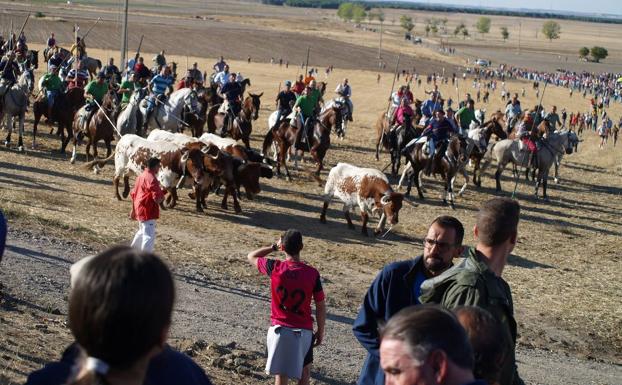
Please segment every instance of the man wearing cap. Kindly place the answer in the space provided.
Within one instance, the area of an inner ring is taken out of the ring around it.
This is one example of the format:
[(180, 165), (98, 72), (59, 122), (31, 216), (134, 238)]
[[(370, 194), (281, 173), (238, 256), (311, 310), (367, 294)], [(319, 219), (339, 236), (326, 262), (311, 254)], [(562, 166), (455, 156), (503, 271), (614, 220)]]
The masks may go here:
[(294, 118), (291, 124), (294, 126), (299, 128), (296, 139), (296, 144), (306, 142), (311, 132), (313, 126), (315, 111), (321, 99), (321, 95), (320, 91), (316, 89), (316, 81), (312, 80), (307, 87), (304, 94), (298, 97), (293, 108), (299, 113), (300, 119)]
[(147, 109), (144, 124), (144, 132), (147, 132), (149, 120), (156, 106), (157, 101), (162, 102), (165, 97), (166, 91), (171, 89), (173, 83), (173, 79), (170, 75), (170, 68), (166, 66), (161, 69), (160, 73), (152, 78), (149, 82), (149, 87), (151, 94), (148, 100)]
[(53, 65), (49, 67), (49, 72), (44, 75), (41, 84), (42, 88), (45, 89), (45, 94), (46, 96), (48, 109), (47, 114), (47, 119), (46, 123), (50, 123), (52, 120), (52, 111), (55, 99), (62, 90), (62, 81), (58, 74), (58, 68)]
[(347, 78), (344, 78), (343, 82), (336, 87), (335, 92), (344, 100), (346, 104), (348, 109), (347, 116), (348, 120), (353, 121), (352, 114), (353, 116), (353, 105), (350, 98), (352, 94), (351, 86), (350, 86)]
[(87, 103), (85, 107), (87, 114), (85, 121), (87, 127), (91, 118), (94, 113), (102, 103), (103, 99), (109, 88), (105, 80), (105, 74), (101, 71), (97, 74), (97, 78), (89, 82), (84, 90), (84, 95), (87, 100)]
[(291, 81), (287, 80), (285, 82), (285, 90), (280, 91), (276, 99), (277, 110), (277, 114), (275, 124), (272, 128), (276, 128), (280, 123), (281, 119), (286, 117), (292, 112), (292, 107), (296, 101), (296, 95), (291, 90)]

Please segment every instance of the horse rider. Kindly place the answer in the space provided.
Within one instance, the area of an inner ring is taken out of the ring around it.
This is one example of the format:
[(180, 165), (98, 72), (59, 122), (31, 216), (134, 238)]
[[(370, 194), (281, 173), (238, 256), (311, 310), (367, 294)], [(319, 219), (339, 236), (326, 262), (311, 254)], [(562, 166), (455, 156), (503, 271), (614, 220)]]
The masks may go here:
[(192, 72), (189, 69), (186, 74), (177, 84), (175, 88), (175, 90), (179, 90), (185, 88), (193, 88), (195, 84), (195, 81), (194, 81)]
[[(198, 63), (194, 61), (192, 68), (188, 69), (188, 72), (191, 76), (191, 78), (198, 87), (204, 83), (203, 75), (199, 69), (198, 68)], [(239, 78), (238, 81), (242, 81)]]
[(15, 49), (17, 40), (14, 32), (12, 33), (11, 33), (7, 41), (4, 43), (2, 48), (4, 52), (12, 51)]
[(460, 128), (460, 133), (462, 136), (466, 136), (470, 127), (471, 122), (475, 122), (479, 126), (481, 126), (483, 122), (481, 122), (475, 117), (474, 100), (470, 99), (465, 107), (460, 108), (455, 115), (457, 121)]
[(295, 103), (297, 98), (295, 94), (291, 89), (291, 81), (287, 80), (286, 79), (285, 83), (285, 90), (280, 91), (276, 98), (277, 114), (274, 126), (271, 128), (273, 129), (279, 126), (282, 118), (286, 118), (292, 111), (292, 108)]
[(46, 96), (48, 110), (47, 111), (47, 118), (46, 123), (50, 123), (52, 120), (52, 111), (55, 101), (58, 96), (62, 91), (63, 87), (63, 83), (61, 79), (58, 75), (58, 66), (50, 66), (47, 73), (43, 77), (41, 84), (43, 89), (45, 89), (45, 98)]
[(220, 133), (221, 137), (227, 130), (229, 126), (239, 114), (241, 110), (243, 91), (241, 84), (237, 80), (237, 73), (230, 73), (228, 81), (218, 91), (219, 96), (224, 99), (225, 106), (221, 107), (225, 109), (225, 115)]
[(116, 84), (120, 82), (121, 78), (121, 73), (118, 68), (114, 63), (114, 59), (113, 58), (109, 58), (109, 60), (108, 64), (104, 67), (102, 71), (103, 71), (109, 84)]
[(15, 60), (15, 52), (10, 51), (3, 59), (0, 63), (0, 111), (3, 111), (4, 97), (10, 88), (16, 83), (17, 79), (21, 72), (20, 69)]
[[(438, 97), (437, 93), (433, 92), (430, 96), (431, 97), (422, 103), (421, 107), (421, 111), (423, 116), (424, 122), (424, 126), (428, 126), (433, 119), (436, 111), (442, 110), (442, 105)], [(443, 116), (444, 119), (444, 113)]]
[(562, 124), (559, 116), (557, 113), (557, 107), (554, 105), (549, 113), (546, 114), (544, 118), (548, 123), (548, 128), (549, 130), (554, 131), (557, 129), (557, 125), (562, 126)]
[[(446, 119), (445, 112), (441, 109), (435, 111), (435, 116), (424, 130), (419, 138), (414, 139), (406, 145), (401, 154), (409, 154), (412, 146), (417, 143), (424, 143), (427, 139), (429, 147), (429, 160), (424, 171), (426, 175), (430, 175), (433, 169), (434, 161), (437, 151), (437, 144), (439, 144), (438, 148), (443, 147), (446, 141), (452, 133), (456, 132), (450, 122)], [(442, 153), (442, 151), (438, 151), (438, 153)]]
[(161, 69), (160, 73), (152, 78), (149, 82), (149, 88), (151, 92), (148, 101), (144, 125), (145, 133), (148, 128), (148, 123), (153, 113), (158, 102), (163, 103), (166, 91), (171, 89), (174, 80), (171, 75), (170, 67), (166, 66)]
[(84, 90), (84, 95), (87, 100), (85, 107), (87, 114), (83, 121), (87, 124), (82, 126), (87, 128), (91, 118), (97, 109), (101, 106), (103, 99), (107, 92), (109, 88), (108, 83), (107, 85), (105, 75), (102, 70), (97, 75), (96, 79), (93, 80), (88, 83)]
[(304, 79), (304, 81), (305, 85), (309, 85), (311, 81), (315, 81), (315, 77), (313, 75), (313, 70), (309, 70), (308, 74)]
[(121, 104), (121, 109), (124, 109), (129, 103), (132, 95), (134, 91), (140, 88), (140, 84), (136, 80), (136, 73), (132, 72), (129, 75), (128, 79), (122, 82), (117, 92), (122, 95)]
[(53, 65), (57, 67), (60, 67), (63, 62), (63, 57), (61, 53), (62, 52), (56, 51), (50, 57), (47, 64), (48, 66), (49, 67)]
[(520, 104), (518, 101), (517, 95), (513, 95), (510, 103), (506, 106), (505, 113), (505, 120), (508, 122), (507, 129), (508, 134), (511, 133), (519, 118), (522, 112)]
[(53, 33), (51, 33), (46, 43), (47, 49), (48, 51), (56, 48), (56, 43), (55, 34)]
[(320, 91), (316, 87), (316, 81), (312, 80), (306, 87), (305, 93), (297, 98), (293, 108), (297, 111), (297, 116), (289, 123), (293, 126), (298, 128), (296, 143), (305, 143), (312, 132), (314, 124), (317, 108), (322, 99)]
[(301, 73), (298, 77), (298, 79), (294, 84), (292, 88), (292, 93), (293, 91), (297, 98), (298, 97), (303, 94), (304, 90), (305, 90), (306, 86), (303, 79), (303, 75)]
[(65, 79), (68, 85), (67, 89), (80, 88), (84, 88), (89, 78), (88, 72), (84, 69), (80, 69), (72, 68), (68, 73)]
[(153, 61), (156, 65), (158, 67), (163, 67), (167, 65), (166, 59), (164, 53), (165, 55), (165, 51), (163, 50), (161, 50), (155, 57), (154, 55)]
[(536, 115), (535, 108), (526, 113), (522, 121), (519, 123), (516, 135), (517, 138), (523, 143), (530, 155), (529, 163), (535, 168), (537, 168), (537, 154), (538, 148), (537, 143), (538, 139), (537, 132), (537, 126), (534, 120)]
[(229, 65), (225, 64), (222, 71), (218, 72), (215, 76), (213, 80), (215, 84), (217, 84), (219, 88), (221, 88), (229, 82), (231, 78), (231, 73), (228, 71), (230, 70)]
[(70, 54), (74, 56), (74, 52), (78, 59), (81, 59), (87, 56), (86, 49), (85, 41), (79, 37), (77, 37), (75, 42), (70, 49)]
[(17, 40), (17, 44), (22, 43), (22, 44), (25, 48), (27, 51), (27, 43), (26, 45), (27, 40), (24, 32), (22, 31), (19, 36)]
[(349, 121), (353, 121), (353, 105), (350, 98), (352, 94), (351, 86), (350, 86), (347, 78), (344, 78), (343, 82), (338, 85), (335, 90), (335, 93), (339, 95), (343, 100), (348, 108), (347, 117)]
[(146, 82), (152, 76), (151, 72), (144, 63), (144, 59), (143, 57), (139, 57), (133, 68), (133, 70), (136, 74), (138, 82), (139, 81)]
[(412, 119), (414, 115), (414, 112), (407, 98), (402, 98), (396, 112), (394, 125), (392, 125), (392, 130), (402, 127), (406, 129), (410, 128), (412, 124)]
[(21, 63), (25, 62), (27, 59), (27, 48), (26, 44), (22, 41), (18, 40), (15, 51), (16, 55), (16, 60)]
[(219, 61), (218, 61), (212, 66), (213, 70), (217, 73), (223, 72), (224, 71), (226, 66), (228, 67), (227, 64), (224, 59), (223, 56), (220, 56)]

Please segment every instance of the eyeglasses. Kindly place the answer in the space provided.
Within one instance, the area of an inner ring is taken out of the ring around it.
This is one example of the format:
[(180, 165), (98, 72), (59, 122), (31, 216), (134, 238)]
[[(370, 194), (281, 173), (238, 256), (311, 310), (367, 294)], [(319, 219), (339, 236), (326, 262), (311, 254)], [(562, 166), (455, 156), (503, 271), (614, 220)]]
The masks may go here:
[(446, 251), (453, 247), (457, 246), (456, 244), (445, 242), (440, 242), (434, 239), (425, 238), (423, 242), (423, 244), (424, 248), (431, 249), (436, 245), (440, 252), (441, 251)]

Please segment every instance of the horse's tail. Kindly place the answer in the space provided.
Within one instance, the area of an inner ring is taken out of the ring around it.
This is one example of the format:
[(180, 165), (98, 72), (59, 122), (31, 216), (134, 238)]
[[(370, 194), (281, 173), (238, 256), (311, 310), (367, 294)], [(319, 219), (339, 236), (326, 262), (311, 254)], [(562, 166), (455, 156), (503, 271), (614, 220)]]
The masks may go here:
[(273, 142), (274, 140), (274, 134), (272, 129), (269, 129), (265, 136), (262, 147), (262, 154), (265, 158), (268, 151), (268, 149)]
[(102, 68), (102, 65), (101, 60), (97, 59), (96, 58), (97, 68), (100, 69)]
[(108, 161), (113, 159), (115, 157), (115, 153), (112, 153), (108, 158), (96, 160), (86, 163), (83, 167), (84, 169), (89, 170), (94, 167), (97, 166), (98, 168), (102, 168)]

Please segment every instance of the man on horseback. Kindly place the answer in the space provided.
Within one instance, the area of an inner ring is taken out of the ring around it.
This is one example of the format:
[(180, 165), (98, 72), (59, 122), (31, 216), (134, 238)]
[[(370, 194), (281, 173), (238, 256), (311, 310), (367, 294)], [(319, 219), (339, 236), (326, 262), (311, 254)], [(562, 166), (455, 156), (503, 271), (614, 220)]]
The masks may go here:
[(139, 57), (133, 68), (133, 70), (136, 74), (137, 80), (140, 81), (146, 82), (150, 77), (151, 79), (151, 72), (144, 63), (144, 59), (143, 57)]
[(312, 81), (315, 81), (315, 77), (313, 75), (313, 70), (309, 70), (308, 74), (304, 79), (304, 81), (305, 85), (309, 85)]
[(318, 104), (322, 99), (320, 91), (316, 88), (316, 84), (315, 80), (312, 80), (307, 87), (305, 93), (297, 98), (293, 108), (298, 112), (297, 116), (290, 122), (291, 125), (298, 128), (298, 130), (295, 145), (299, 143), (308, 143), (309, 136), (312, 134)]
[(79, 37), (77, 37), (75, 42), (72, 46), (70, 50), (70, 54), (74, 56), (74, 52), (78, 59), (81, 59), (87, 56), (86, 52), (86, 48), (85, 41)]
[(224, 71), (224, 70), (227, 65), (227, 64), (224, 60), (223, 56), (220, 56), (220, 60), (213, 65), (213, 70), (217, 73)]
[(296, 101), (296, 95), (291, 90), (291, 81), (287, 80), (285, 83), (285, 90), (281, 91), (277, 96), (276, 100), (277, 110), (277, 114), (274, 126), (271, 128), (273, 129), (279, 126), (281, 122), (281, 120), (286, 118), (292, 111), (292, 107)]
[(67, 75), (65, 79), (68, 85), (68, 89), (79, 88), (84, 88), (89, 78), (89, 75), (87, 71), (83, 69), (78, 69), (72, 68)]
[(424, 171), (426, 175), (430, 175), (433, 170), (433, 166), (438, 156), (444, 152), (442, 151), (436, 151), (437, 147), (437, 144), (439, 144), (438, 148), (445, 148), (446, 142), (452, 133), (456, 133), (455, 129), (446, 118), (445, 113), (441, 108), (435, 112), (435, 117), (424, 130), (419, 138), (415, 139), (408, 143), (402, 151), (402, 154), (409, 154), (412, 146), (418, 143), (423, 143), (428, 142), (429, 152), (429, 160)]
[(537, 130), (538, 125), (535, 124), (536, 110), (530, 110), (524, 117), (524, 118), (519, 124), (516, 136), (523, 144), (529, 153), (530, 158), (528, 163), (534, 168), (537, 168), (537, 154), (538, 148), (537, 144), (538, 139)]
[(171, 90), (173, 79), (170, 75), (171, 71), (169, 67), (166, 66), (161, 69), (161, 73), (153, 77), (149, 82), (149, 90), (152, 92), (148, 99), (147, 108), (144, 125), (144, 132), (147, 132), (149, 120), (151, 116), (156, 108), (156, 103), (161, 104), (164, 102), (166, 90)]
[(295, 83), (292, 88), (292, 92), (298, 97), (303, 93), (306, 87), (306, 86), (303, 80), (303, 74), (299, 75), (298, 79)]
[(337, 94), (342, 98), (346, 105), (348, 110), (346, 114), (349, 121), (353, 121), (353, 105), (350, 99), (352, 94), (351, 86), (349, 84), (347, 78), (344, 78), (343, 82), (336, 87), (335, 92)]
[(104, 67), (102, 71), (103, 71), (109, 84), (116, 84), (120, 82), (121, 78), (121, 73), (118, 68), (114, 63), (114, 59), (113, 58), (109, 58), (109, 60), (108, 64)]
[(15, 60), (15, 53), (11, 51), (3, 59), (0, 63), (0, 111), (3, 111), (4, 97), (6, 94), (16, 82), (21, 72), (18, 65)]
[(136, 74), (133, 72), (131, 72), (128, 79), (123, 82), (120, 86), (119, 90), (117, 92), (122, 95), (121, 104), (121, 109), (123, 109), (129, 104), (131, 96), (136, 89), (140, 88), (140, 86), (136, 80)]
[[(243, 91), (241, 84), (237, 81), (237, 77), (236, 73), (231, 73), (227, 82), (220, 89), (218, 93), (225, 101), (226, 105), (225, 110), (225, 116), (223, 120), (223, 124), (221, 130), (220, 135), (223, 136), (225, 132), (230, 131), (230, 127), (235, 119), (239, 114), (241, 110), (241, 106)], [(228, 69), (228, 65), (224, 68)]]
[(458, 111), (455, 115), (459, 125), (460, 129), (460, 133), (462, 136), (466, 136), (470, 127), (471, 122), (476, 122), (479, 127), (483, 122), (478, 121), (475, 116), (474, 101), (475, 100), (471, 99), (467, 101), (467, 105), (458, 110)]
[(56, 41), (54, 33), (51, 33), (49, 39), (48, 37), (46, 45), (48, 51), (56, 48)]
[(213, 80), (218, 86), (220, 88), (221, 88), (229, 82), (231, 73), (229, 71), (229, 66), (225, 64), (222, 71), (218, 72), (215, 76)]
[(47, 101), (47, 118), (46, 123), (50, 124), (49, 123), (53, 121), (52, 116), (52, 112), (55, 100), (59, 95), (62, 91), (63, 85), (62, 81), (58, 75), (58, 67), (54, 66), (49, 67), (49, 72), (44, 75), (41, 84), (45, 90), (45, 94)]
[[(188, 69), (188, 73), (193, 81), (193, 83), (197, 85), (198, 86), (202, 85), (204, 82), (203, 76), (201, 72), (198, 68), (198, 62), (194, 62), (192, 68)], [(238, 79), (239, 82), (242, 79)]]
[(96, 79), (89, 82), (86, 87), (84, 91), (84, 95), (87, 100), (85, 107), (86, 115), (84, 118), (82, 127), (88, 127), (91, 118), (97, 110), (102, 103), (104, 97), (108, 91), (109, 87), (105, 80), (105, 75), (103, 72), (99, 72)]
[(161, 50), (153, 59), (157, 67), (163, 67), (167, 65), (166, 59), (164, 53), (166, 52), (163, 50)]
[(505, 119), (508, 123), (507, 128), (508, 135), (511, 133), (519, 118), (522, 112), (520, 104), (518, 101), (517, 95), (514, 95), (509, 103), (506, 107), (505, 114)]
[[(421, 111), (424, 118), (424, 125), (427, 126), (429, 125), (435, 115), (435, 113), (442, 110), (442, 106), (437, 93), (433, 92), (430, 96), (431, 97), (424, 102), (421, 107)], [(442, 114), (444, 119), (444, 112), (443, 114)]]
[(562, 124), (559, 116), (557, 113), (557, 108), (554, 104), (551, 111), (545, 115), (544, 120), (548, 121), (548, 127), (551, 131), (551, 132), (556, 130), (558, 124), (561, 128)]

